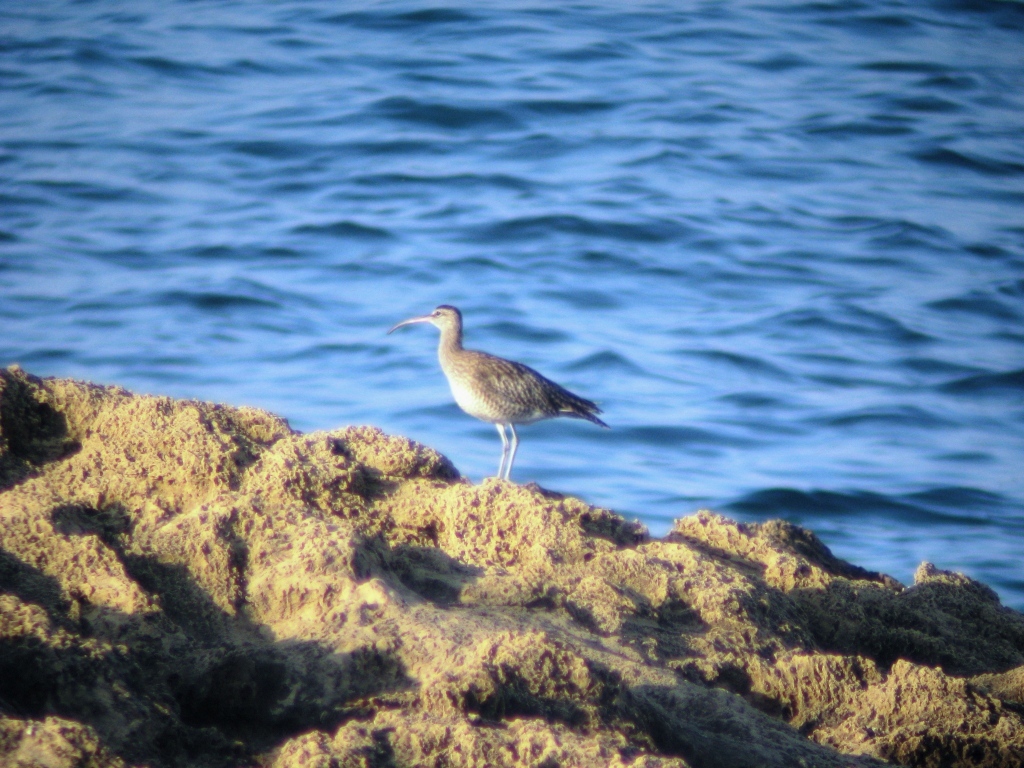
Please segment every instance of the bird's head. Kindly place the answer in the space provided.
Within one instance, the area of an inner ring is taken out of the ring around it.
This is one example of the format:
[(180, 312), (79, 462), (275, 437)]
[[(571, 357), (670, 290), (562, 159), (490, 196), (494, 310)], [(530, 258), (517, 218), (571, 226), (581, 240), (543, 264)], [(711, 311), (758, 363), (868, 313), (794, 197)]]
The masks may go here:
[(430, 323), (437, 327), (443, 332), (450, 328), (455, 331), (461, 332), (462, 322), (461, 312), (456, 307), (449, 305), (440, 305), (432, 312), (426, 315), (408, 319), (398, 323), (388, 330), (389, 334), (403, 326), (416, 323)]

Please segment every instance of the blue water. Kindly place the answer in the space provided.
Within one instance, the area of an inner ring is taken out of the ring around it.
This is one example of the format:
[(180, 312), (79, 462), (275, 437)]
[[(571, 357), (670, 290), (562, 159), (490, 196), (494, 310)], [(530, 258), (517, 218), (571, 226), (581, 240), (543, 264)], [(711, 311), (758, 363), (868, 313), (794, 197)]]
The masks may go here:
[(611, 431), (566, 419), (524, 427), (514, 475), (641, 518), (658, 534), (675, 518), (706, 506), (748, 521), (781, 516), (813, 528), (840, 556), (908, 581), (921, 559), (965, 572), (994, 586), (1009, 606), (1024, 605), (1024, 3), (919, 1), (627, 3), (469, 3), (38, 2), (0, 5), (0, 363), (18, 362), (31, 372), (123, 384), (138, 391), (266, 407), (305, 431), (368, 422), (435, 446), (475, 481), (496, 471), (501, 446), (494, 429), (458, 411), (435, 359), (436, 331), (424, 325), (384, 334), (397, 321), (452, 302), (465, 312), (468, 345), (523, 361), (603, 406)]

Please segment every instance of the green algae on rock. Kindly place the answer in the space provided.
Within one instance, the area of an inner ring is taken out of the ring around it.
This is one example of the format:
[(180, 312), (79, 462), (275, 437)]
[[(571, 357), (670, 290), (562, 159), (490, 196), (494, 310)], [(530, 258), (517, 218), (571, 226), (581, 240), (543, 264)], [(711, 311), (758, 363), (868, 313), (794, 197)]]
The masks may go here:
[(836, 559), (810, 532), (779, 521), (747, 526), (705, 511), (680, 520), (665, 539), (653, 539), (636, 523), (568, 496), (492, 480), (472, 486), (438, 452), (369, 427), (299, 435), (280, 418), (256, 409), (134, 395), (120, 388), (34, 377), (13, 367), (0, 373), (0, 759), (6, 765), (298, 766), (417, 765), (844, 766), (876, 764), (1018, 767), (1024, 763), (1024, 619), (978, 582), (924, 564), (911, 587)]

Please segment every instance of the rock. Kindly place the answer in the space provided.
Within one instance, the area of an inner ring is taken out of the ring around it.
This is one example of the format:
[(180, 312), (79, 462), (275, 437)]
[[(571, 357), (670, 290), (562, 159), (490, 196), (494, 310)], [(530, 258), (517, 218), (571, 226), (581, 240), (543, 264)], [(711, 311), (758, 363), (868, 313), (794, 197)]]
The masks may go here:
[(747, 766), (1024, 765), (1024, 617), (1002, 606), (989, 587), (924, 564), (911, 587), (836, 559), (812, 533), (780, 521), (748, 526), (705, 511), (680, 520), (665, 539), (652, 539), (640, 524), (544, 489), (490, 480), (471, 486), (438, 452), (366, 426), (301, 435), (272, 414), (253, 409), (135, 395), (120, 388), (34, 377), (14, 367), (0, 373), (0, 763), (7, 765), (297, 766), (500, 765)]

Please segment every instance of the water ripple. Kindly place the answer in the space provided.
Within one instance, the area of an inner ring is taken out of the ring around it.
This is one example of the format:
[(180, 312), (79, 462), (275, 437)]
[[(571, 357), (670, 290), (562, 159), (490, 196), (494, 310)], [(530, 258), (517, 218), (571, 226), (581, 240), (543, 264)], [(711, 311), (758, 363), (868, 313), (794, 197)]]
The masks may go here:
[(978, 154), (962, 152), (945, 147), (937, 147), (915, 153), (913, 157), (921, 162), (942, 167), (967, 170), (990, 176), (1018, 176), (1024, 173), (1024, 162), (1003, 161)]
[(347, 220), (341, 220), (325, 224), (305, 224), (294, 227), (292, 231), (298, 234), (320, 235), (344, 239), (379, 240), (384, 240), (392, 238), (392, 234), (384, 229), (366, 225)]
[(278, 309), (281, 305), (277, 302), (247, 295), (212, 292), (175, 291), (168, 291), (158, 295), (159, 302), (168, 305), (187, 305), (203, 311), (237, 310), (242, 311), (248, 309)]
[(783, 380), (791, 378), (790, 374), (781, 368), (760, 358), (722, 350), (683, 350), (681, 354), (697, 357), (713, 362), (725, 363), (751, 375), (768, 377)]
[(372, 111), (384, 117), (394, 120), (420, 124), (432, 127), (451, 129), (488, 128), (512, 129), (518, 126), (518, 121), (507, 111), (484, 106), (473, 108), (435, 102), (425, 102), (408, 97), (393, 96), (382, 99), (372, 105)]
[(431, 8), (420, 10), (396, 13), (383, 11), (364, 11), (336, 14), (322, 19), (323, 23), (351, 26), (368, 30), (417, 29), (433, 25), (466, 24), (476, 21), (477, 17), (464, 11), (446, 8)]
[(912, 427), (928, 429), (937, 429), (951, 426), (952, 422), (920, 407), (904, 405), (900, 407), (869, 408), (823, 417), (817, 417), (811, 420), (824, 426), (837, 427), (866, 427), (873, 430), (878, 424), (883, 424), (887, 427)]
[(650, 375), (643, 368), (624, 356), (608, 350), (597, 352), (580, 359), (572, 361), (564, 366), (566, 370), (575, 371), (590, 371), (608, 373), (615, 373), (644, 376)]
[(1021, 320), (1021, 315), (1002, 302), (992, 297), (976, 293), (930, 302), (926, 305), (930, 308), (944, 312), (965, 313), (992, 318), (998, 320), (1017, 321)]
[(962, 378), (946, 383), (941, 387), (942, 391), (954, 394), (973, 395), (1006, 392), (1024, 392), (1024, 368), (1005, 372), (981, 374)]
[(544, 238), (556, 233), (634, 242), (652, 243), (667, 242), (679, 237), (687, 230), (681, 224), (665, 220), (655, 220), (639, 223), (591, 219), (576, 215), (545, 215), (510, 219), (478, 228), (473, 235), (476, 239), (484, 241), (504, 241), (531, 238)]
[[(729, 508), (764, 519), (795, 514), (806, 516), (866, 515), (896, 517), (909, 524), (928, 525), (990, 525), (990, 521), (983, 515), (974, 516), (957, 512), (963, 508), (955, 505), (947, 511), (933, 502), (936, 496), (947, 498), (954, 496), (950, 489), (932, 490), (902, 497), (894, 497), (868, 492), (847, 493), (821, 490), (805, 491), (789, 488), (771, 488), (751, 493), (729, 504)], [(965, 498), (969, 497), (969, 491), (958, 495)], [(931, 502), (926, 504), (914, 502)]]

